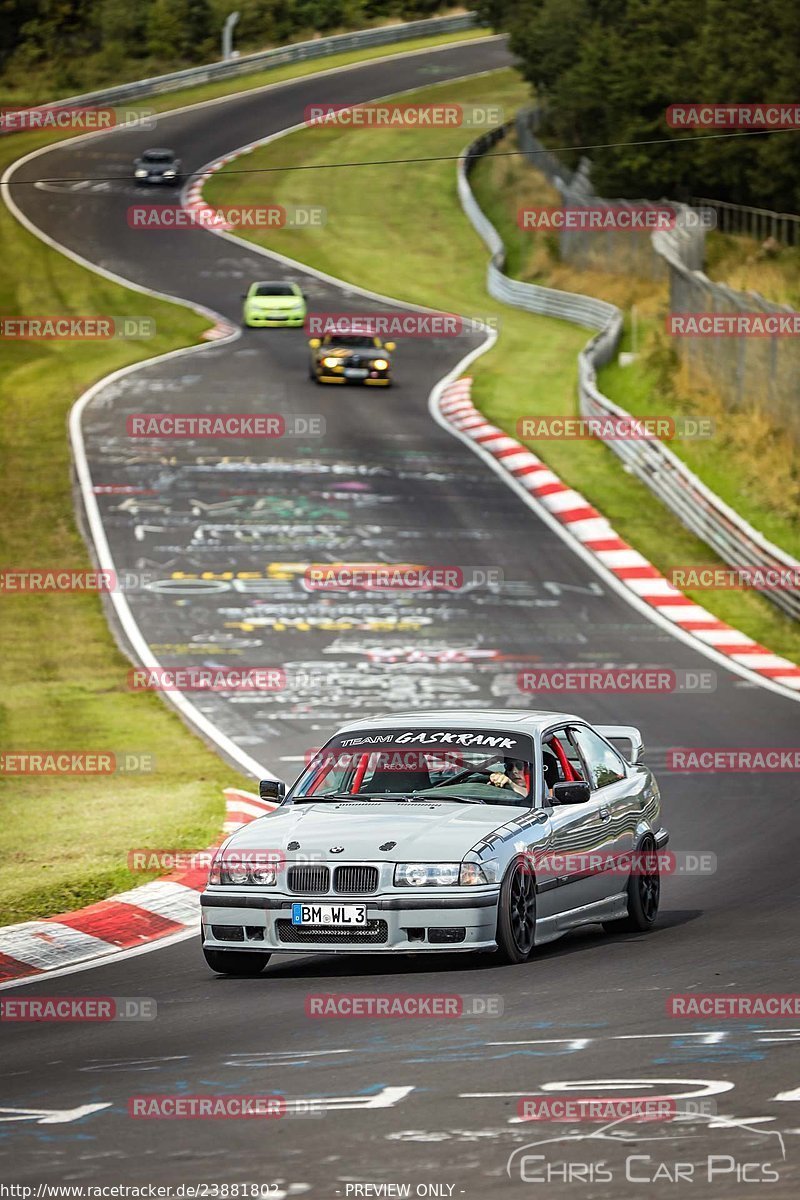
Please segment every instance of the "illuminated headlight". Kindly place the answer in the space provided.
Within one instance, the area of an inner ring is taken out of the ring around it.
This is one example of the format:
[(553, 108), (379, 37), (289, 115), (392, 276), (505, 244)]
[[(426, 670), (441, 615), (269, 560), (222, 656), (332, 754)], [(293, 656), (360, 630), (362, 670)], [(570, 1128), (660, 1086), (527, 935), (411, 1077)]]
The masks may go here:
[(172, 178), (176, 176), (176, 171), (172, 169), (168, 169), (163, 172), (164, 178)]
[(147, 169), (143, 168), (139, 168), (135, 170), (135, 178), (146, 178), (149, 173)]
[(395, 886), (413, 887), (428, 886), (452, 886), (459, 882), (460, 863), (435, 863), (431, 864), (409, 863), (407, 864), (397, 864), (395, 868), (394, 879)]
[(340, 360), (335, 357), (325, 357), (322, 361), (323, 365), (327, 367), (332, 368), (340, 365)]
[(375, 369), (382, 370), (387, 369), (389, 365), (388, 361), (384, 359), (375, 359), (372, 364)]

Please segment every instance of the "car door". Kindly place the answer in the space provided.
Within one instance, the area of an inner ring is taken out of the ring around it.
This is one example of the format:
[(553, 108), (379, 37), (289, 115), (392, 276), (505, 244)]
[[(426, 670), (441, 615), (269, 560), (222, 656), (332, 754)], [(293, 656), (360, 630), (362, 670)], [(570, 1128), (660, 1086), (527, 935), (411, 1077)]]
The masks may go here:
[[(633, 849), (636, 825), (640, 810), (639, 804), (640, 782), (637, 776), (631, 772), (619, 753), (595, 731), (586, 725), (573, 725), (568, 730), (571, 744), (576, 748), (582, 762), (584, 775), (592, 790), (592, 802), (597, 815), (597, 827), (592, 833), (594, 844), (586, 848), (593, 852), (600, 852), (604, 859), (624, 859)], [(614, 895), (623, 891), (627, 882), (627, 872), (610, 869), (598, 873), (595, 883), (596, 899)]]
[[(537, 880), (537, 905), (539, 916), (545, 919), (585, 906), (605, 897), (605, 881), (588, 867), (586, 853), (602, 842), (604, 835), (604, 823), (599, 814), (600, 804), (593, 790), (587, 802), (576, 804), (554, 804), (549, 794), (544, 801), (549, 818), (550, 838), (535, 860)], [(542, 738), (544, 754), (554, 747), (560, 764), (558, 782), (588, 780), (585, 764), (566, 726), (545, 731)], [(546, 774), (545, 783), (549, 786), (552, 781)]]

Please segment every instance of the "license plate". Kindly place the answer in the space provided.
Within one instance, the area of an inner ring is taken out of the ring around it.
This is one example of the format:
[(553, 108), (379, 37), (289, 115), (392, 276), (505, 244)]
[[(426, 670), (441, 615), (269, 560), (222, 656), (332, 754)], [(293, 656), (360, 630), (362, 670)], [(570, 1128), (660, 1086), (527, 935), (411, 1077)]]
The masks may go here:
[(368, 370), (363, 368), (345, 368), (344, 372), (345, 378), (357, 378), (361, 379), (368, 377)]
[(306, 904), (292, 903), (292, 925), (364, 926), (367, 921), (367, 905)]

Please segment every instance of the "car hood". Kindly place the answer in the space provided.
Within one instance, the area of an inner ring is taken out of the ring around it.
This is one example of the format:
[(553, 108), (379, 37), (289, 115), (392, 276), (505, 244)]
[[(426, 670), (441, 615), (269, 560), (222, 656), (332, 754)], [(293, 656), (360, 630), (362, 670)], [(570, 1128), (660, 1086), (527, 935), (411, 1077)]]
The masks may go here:
[(177, 172), (177, 163), (159, 163), (157, 164), (137, 161), (135, 165), (137, 169), (146, 169), (150, 174), (159, 175), (166, 173), (168, 171)]
[[(462, 804), (455, 802), (435, 802), (411, 805), (397, 802), (367, 801), (356, 803), (327, 802), (286, 806), (245, 826), (235, 833), (227, 845), (228, 850), (275, 850), (302, 861), (306, 855), (330, 859), (333, 846), (344, 848), (334, 857), (337, 861), (458, 861), (478, 840), (501, 825), (522, 816), (524, 809), (512, 806)], [(300, 843), (291, 849), (288, 843)]]

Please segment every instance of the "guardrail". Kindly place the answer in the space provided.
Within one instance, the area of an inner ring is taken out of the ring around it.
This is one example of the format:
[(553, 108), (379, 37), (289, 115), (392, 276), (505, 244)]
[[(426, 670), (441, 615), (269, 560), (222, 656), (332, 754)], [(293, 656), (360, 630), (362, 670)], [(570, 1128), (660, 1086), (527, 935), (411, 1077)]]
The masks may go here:
[(237, 77), (268, 67), (323, 57), (352, 50), (392, 44), (416, 38), (470, 29), (480, 24), (477, 13), (470, 12), (451, 16), (425, 19), (412, 22), (357, 31), (310, 40), (247, 55), (235, 59), (189, 68), (175, 72), (62, 99), (38, 107), (50, 109), (117, 103), (173, 91), (190, 85)]
[[(622, 330), (623, 317), (618, 307), (594, 298), (511, 279), (503, 271), (505, 250), (502, 238), (477, 203), (467, 178), (478, 159), (504, 137), (514, 123), (510, 122), (481, 136), (464, 151), (458, 162), (457, 189), (462, 208), (492, 254), (487, 269), (487, 290), (498, 301), (541, 315), (551, 316), (599, 330), (578, 355), (578, 390), (581, 415), (631, 419), (631, 415), (600, 392), (596, 378), (597, 369), (611, 361), (617, 352)], [(767, 540), (699, 480), (667, 446), (655, 439), (613, 440), (605, 443), (640, 480), (689, 528), (733, 567), (758, 568), (770, 571), (789, 571), (800, 577), (800, 562)], [(796, 588), (769, 590), (762, 593), (794, 618), (800, 617), (800, 592)]]

